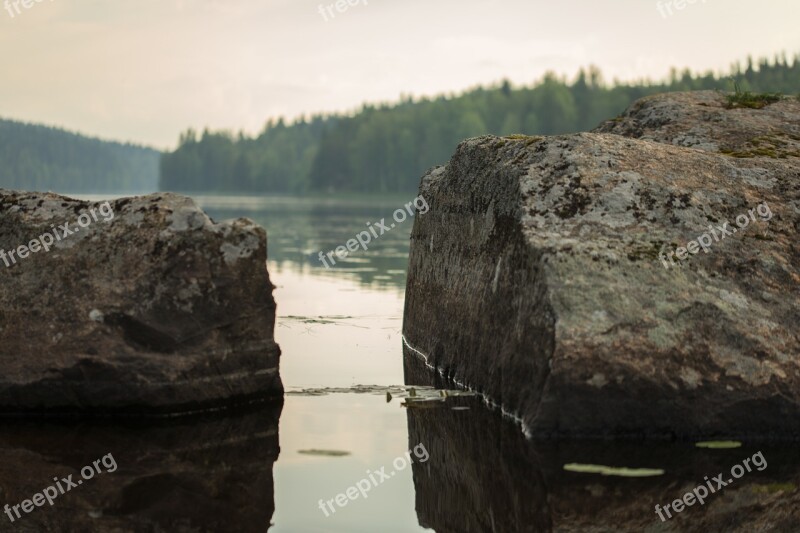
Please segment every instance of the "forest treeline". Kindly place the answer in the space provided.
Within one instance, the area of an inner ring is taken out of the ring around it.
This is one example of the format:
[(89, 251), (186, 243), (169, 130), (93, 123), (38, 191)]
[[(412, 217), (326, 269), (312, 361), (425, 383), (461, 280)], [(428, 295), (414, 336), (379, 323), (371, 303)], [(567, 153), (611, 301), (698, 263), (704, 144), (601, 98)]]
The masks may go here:
[(672, 71), (669, 79), (663, 83), (605, 84), (598, 68), (582, 69), (571, 83), (550, 73), (532, 87), (515, 87), (506, 81), (488, 88), (479, 87), (459, 95), (430, 98), (403, 98), (397, 104), (365, 105), (355, 115), (316, 115), (287, 124), (283, 119), (269, 121), (258, 137), (205, 130), (201, 135), (191, 129), (180, 135), (178, 149), (161, 157), (160, 189), (177, 191), (298, 193), (307, 191), (410, 192), (417, 190), (419, 178), (428, 167), (447, 162), (457, 144), (463, 139), (484, 134), (507, 135), (511, 134), (548, 135), (590, 130), (604, 120), (615, 117), (638, 98), (659, 92), (713, 89), (731, 91), (735, 82), (745, 91), (797, 94), (800, 89), (800, 54), (789, 61), (784, 55), (771, 60), (748, 61), (746, 65), (736, 65), (724, 76)]
[(55, 128), (0, 119), (0, 188), (59, 192), (64, 193), (135, 193), (156, 191), (158, 186), (160, 152), (152, 149), (91, 138)]

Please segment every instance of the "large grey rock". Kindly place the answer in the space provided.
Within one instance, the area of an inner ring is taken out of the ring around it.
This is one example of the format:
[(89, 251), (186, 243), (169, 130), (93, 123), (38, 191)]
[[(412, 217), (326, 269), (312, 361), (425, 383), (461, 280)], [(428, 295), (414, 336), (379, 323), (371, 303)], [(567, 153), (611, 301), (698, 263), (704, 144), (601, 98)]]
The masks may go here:
[[(0, 191), (0, 250), (7, 252), (0, 266), (0, 411), (8, 413), (34, 411), (55, 412), (124, 411), (134, 413), (190, 411), (259, 398), (281, 396), (283, 391), (278, 369), (280, 351), (273, 339), (275, 305), (266, 265), (266, 235), (263, 229), (246, 219), (215, 224), (188, 198), (171, 194), (120, 199), (106, 204), (81, 201), (53, 194)], [(40, 244), (36, 253), (20, 253), (19, 247), (55, 229), (60, 235), (46, 252)], [(92, 209), (98, 217), (82, 228), (76, 221)], [(66, 223), (73, 234), (64, 236), (58, 227)]]
[[(588, 133), (550, 138), (478, 138), (462, 142), (448, 165), (430, 170), (419, 188), (431, 210), (415, 220), (409, 266), (404, 328), (406, 356), (424, 358), (445, 377), (478, 390), (519, 418), (529, 433), (541, 436), (633, 435), (654, 437), (732, 435), (800, 438), (800, 228), (800, 160), (794, 154), (738, 157), (611, 134)], [(735, 229), (735, 218), (761, 206), (772, 215), (768, 222), (755, 212), (756, 221), (685, 260), (671, 263), (667, 254), (728, 221)], [(800, 102), (786, 99), (773, 129), (793, 132), (800, 123)], [(711, 104), (703, 92), (698, 97), (718, 114), (770, 111), (725, 109), (721, 95)], [(666, 95), (659, 98), (679, 109), (691, 95)], [(673, 120), (688, 132), (700, 118)]]

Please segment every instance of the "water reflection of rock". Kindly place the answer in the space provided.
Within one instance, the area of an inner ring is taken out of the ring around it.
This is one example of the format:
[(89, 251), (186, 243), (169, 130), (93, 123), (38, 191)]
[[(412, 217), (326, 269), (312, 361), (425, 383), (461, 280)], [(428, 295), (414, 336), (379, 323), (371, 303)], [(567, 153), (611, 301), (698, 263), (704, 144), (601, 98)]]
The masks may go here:
[[(795, 448), (756, 444), (730, 450), (700, 450), (689, 444), (642, 442), (556, 442), (534, 444), (526, 439), (515, 424), (485, 407), (478, 398), (456, 398), (442, 408), (408, 409), (409, 447), (423, 442), (431, 457), (426, 463), (413, 465), (418, 523), (439, 533), (494, 532), (665, 532), (800, 531), (800, 491), (800, 459)], [(730, 468), (761, 450), (769, 466), (761, 472), (754, 470), (707, 499), (705, 506), (693, 505), (663, 524), (654, 512), (655, 504), (666, 505), (722, 471), (730, 479)], [(667, 472), (662, 476), (645, 478), (622, 478), (564, 472), (563, 464), (582, 463), (639, 468), (661, 468)], [(406, 384), (442, 385), (431, 382), (430, 375), (406, 356)], [(469, 406), (470, 410), (452, 410), (455, 405)]]
[(0, 530), (31, 531), (159, 531), (182, 532), (218, 531), (265, 532), (274, 513), (273, 465), (279, 454), (278, 427), (281, 406), (262, 406), (252, 412), (226, 417), (180, 419), (158, 424), (116, 425), (5, 423), (0, 427), (0, 487), (3, 504), (16, 505), (51, 485), (55, 476), (63, 478), (73, 473), (73, 481), (80, 479), (80, 468), (110, 453), (118, 466), (116, 471), (97, 475), (58, 497), (52, 507), (46, 504), (12, 523), (2, 514)]

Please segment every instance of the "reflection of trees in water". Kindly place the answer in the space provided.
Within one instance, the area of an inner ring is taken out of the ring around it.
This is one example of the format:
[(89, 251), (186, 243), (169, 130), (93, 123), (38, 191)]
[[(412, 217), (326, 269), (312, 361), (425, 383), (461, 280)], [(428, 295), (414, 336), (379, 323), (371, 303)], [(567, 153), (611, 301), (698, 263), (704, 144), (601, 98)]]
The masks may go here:
[(344, 200), (340, 202), (291, 198), (285, 204), (228, 206), (222, 209), (204, 208), (215, 221), (245, 216), (252, 219), (267, 229), (270, 266), (278, 273), (285, 269), (300, 274), (351, 279), (374, 289), (396, 290), (405, 288), (410, 234), (414, 220), (410, 216), (406, 221), (370, 242), (366, 251), (360, 248), (343, 260), (336, 258), (336, 265), (327, 269), (319, 260), (319, 251), (326, 253), (354, 238), (356, 234), (367, 229), (367, 223), (375, 223), (385, 217), (387, 227), (393, 222), (392, 213), (410, 199)]
[(279, 274), (284, 271), (305, 275), (311, 275), (340, 280), (345, 279), (350, 279), (371, 290), (404, 291), (406, 284), (406, 276), (405, 271), (389, 269), (391, 273), (374, 266), (349, 269), (336, 267), (330, 269), (314, 266), (312, 259), (307, 259), (304, 264), (294, 261), (285, 261), (281, 263), (273, 263), (270, 259), (270, 273)]

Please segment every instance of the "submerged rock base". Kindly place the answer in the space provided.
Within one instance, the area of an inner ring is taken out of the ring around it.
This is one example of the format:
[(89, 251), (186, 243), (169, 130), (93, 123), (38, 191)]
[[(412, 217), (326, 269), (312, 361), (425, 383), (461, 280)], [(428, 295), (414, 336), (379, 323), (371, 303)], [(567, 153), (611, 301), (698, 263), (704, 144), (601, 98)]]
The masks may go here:
[[(60, 480), (70, 475), (73, 482), (82, 484), (71, 489), (64, 482), (65, 493), (57, 496), (53, 506), (36, 507), (28, 514), (18, 507), (20, 519), (11, 511), (13, 522), (3, 513), (4, 531), (42, 532), (47, 531), (179, 532), (228, 531), (263, 533), (269, 526), (275, 510), (273, 466), (279, 455), (279, 420), (281, 406), (265, 406), (224, 417), (189, 417), (155, 423), (151, 420), (125, 426), (89, 424), (70, 426), (51, 423), (0, 423), (0, 451), (5, 459), (0, 466), (0, 475), (4, 504), (17, 505), (55, 484), (54, 477)], [(90, 479), (83, 479), (83, 467), (105, 458)]]
[[(696, 449), (691, 444), (581, 441), (534, 443), (523, 436), (515, 425), (497, 416), (474, 398), (457, 398), (440, 408), (408, 410), (409, 448), (423, 443), (431, 457), (426, 463), (412, 463), (416, 498), (415, 506), (420, 525), (440, 533), (486, 532), (570, 532), (625, 533), (708, 532), (795, 531), (800, 520), (800, 462), (794, 446), (748, 446), (727, 450)], [(687, 507), (662, 521), (655, 511), (655, 505), (665, 506), (722, 472), (728, 480), (731, 468), (760, 451), (766, 466), (759, 471), (755, 466), (740, 479), (708, 496), (704, 504)], [(575, 463), (665, 471), (652, 477), (618, 477), (565, 471), (564, 465)], [(450, 406), (457, 402), (470, 410), (453, 410)]]

